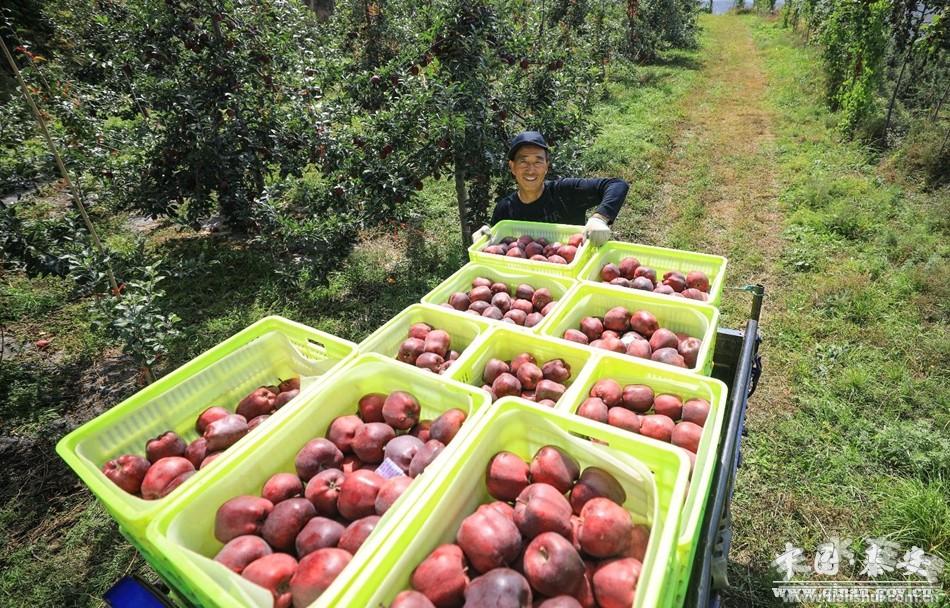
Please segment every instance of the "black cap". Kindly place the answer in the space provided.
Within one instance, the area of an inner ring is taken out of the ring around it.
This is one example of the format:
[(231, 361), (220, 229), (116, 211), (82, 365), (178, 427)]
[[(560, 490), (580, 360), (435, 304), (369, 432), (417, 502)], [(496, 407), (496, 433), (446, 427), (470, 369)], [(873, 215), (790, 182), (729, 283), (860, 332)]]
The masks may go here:
[(513, 160), (514, 155), (518, 148), (524, 145), (533, 145), (548, 150), (549, 148), (544, 138), (539, 131), (523, 131), (514, 137), (511, 142), (508, 153), (508, 159)]

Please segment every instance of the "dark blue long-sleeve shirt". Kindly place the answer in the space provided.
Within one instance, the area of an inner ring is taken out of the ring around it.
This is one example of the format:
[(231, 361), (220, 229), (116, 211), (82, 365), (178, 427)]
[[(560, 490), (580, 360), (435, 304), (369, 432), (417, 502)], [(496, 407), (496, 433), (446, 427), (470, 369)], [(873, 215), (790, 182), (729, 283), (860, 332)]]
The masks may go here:
[(563, 178), (555, 180), (546, 180), (542, 196), (532, 203), (526, 204), (521, 202), (516, 191), (497, 200), (492, 216), (491, 225), (506, 219), (580, 225), (586, 224), (586, 210), (596, 207), (595, 212), (607, 218), (609, 224), (616, 218), (624, 202), (629, 186), (624, 180), (616, 178), (596, 178), (592, 179), (572, 178)]

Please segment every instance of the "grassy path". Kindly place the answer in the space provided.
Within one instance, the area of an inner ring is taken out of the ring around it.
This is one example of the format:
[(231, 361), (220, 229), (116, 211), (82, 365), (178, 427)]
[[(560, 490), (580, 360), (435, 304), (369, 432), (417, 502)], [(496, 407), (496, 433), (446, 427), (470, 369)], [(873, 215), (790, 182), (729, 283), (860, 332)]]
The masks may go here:
[[(774, 317), (783, 307), (784, 278), (777, 268), (783, 245), (781, 234), (785, 218), (779, 202), (780, 178), (778, 172), (774, 113), (767, 103), (768, 81), (762, 59), (746, 20), (730, 16), (705, 19), (702, 46), (702, 69), (696, 81), (681, 103), (683, 119), (672, 150), (661, 171), (661, 183), (650, 212), (652, 229), (645, 235), (645, 241), (664, 246), (724, 255), (729, 259), (728, 286), (735, 287), (762, 282), (768, 290), (761, 320), (763, 334), (768, 338)], [(747, 605), (757, 596), (766, 599), (754, 572), (769, 566), (762, 552), (745, 553), (746, 539), (768, 539), (772, 536), (758, 506), (746, 505), (751, 511), (737, 513), (736, 545), (747, 567), (744, 572), (731, 573), (735, 601)], [(790, 368), (787, 358), (783, 357), (773, 340), (765, 340), (762, 351), (766, 373), (750, 406), (749, 421), (763, 413), (788, 402)], [(723, 326), (742, 328), (749, 311), (750, 299), (742, 292), (726, 291), (721, 308)]]
[[(747, 416), (749, 436), (743, 439), (744, 466), (739, 471), (733, 503), (735, 521), (727, 604), (741, 606), (776, 605), (769, 562), (791, 541), (812, 560), (817, 546), (834, 536), (853, 540), (857, 568), (842, 571), (838, 579), (857, 579), (869, 537), (884, 537), (909, 550), (913, 544), (946, 559), (950, 537), (946, 476), (950, 459), (946, 386), (947, 316), (940, 267), (946, 263), (946, 192), (929, 193), (888, 182), (860, 145), (841, 142), (822, 100), (815, 50), (799, 47), (791, 33), (755, 17), (705, 17), (699, 71), (690, 74), (676, 108), (664, 111), (677, 119), (668, 154), (654, 159), (658, 169), (647, 197), (618, 219), (618, 231), (647, 243), (726, 255), (729, 259), (728, 286), (764, 283), (768, 292), (762, 318), (764, 374)], [(742, 327), (750, 302), (741, 292), (726, 291), (722, 308), (724, 326)]]

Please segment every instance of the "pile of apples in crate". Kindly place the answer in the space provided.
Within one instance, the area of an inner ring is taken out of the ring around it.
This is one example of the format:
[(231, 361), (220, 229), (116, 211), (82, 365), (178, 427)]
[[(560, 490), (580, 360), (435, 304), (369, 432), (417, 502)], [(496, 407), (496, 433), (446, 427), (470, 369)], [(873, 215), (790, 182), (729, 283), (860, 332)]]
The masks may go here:
[(145, 447), (146, 456), (125, 454), (105, 463), (101, 469), (106, 477), (126, 492), (151, 500), (162, 498), (179, 486), (198, 470), (206, 466), (232, 445), (259, 425), (272, 413), (285, 405), (299, 394), (299, 376), (280, 381), (279, 385), (259, 387), (241, 400), (232, 413), (224, 407), (212, 406), (200, 413), (194, 426), (199, 436), (188, 445), (175, 431), (169, 430), (148, 441)]
[(622, 385), (613, 379), (606, 378), (597, 381), (590, 389), (588, 398), (578, 407), (576, 413), (581, 416), (675, 445), (687, 451), (691, 462), (694, 462), (704, 425), (710, 410), (709, 401), (699, 398), (684, 399), (680, 396), (668, 393), (656, 394), (650, 386), (639, 384)]
[(660, 327), (656, 316), (645, 310), (631, 312), (619, 305), (607, 311), (603, 317), (591, 316), (582, 318), (578, 328), (568, 328), (562, 336), (568, 340), (636, 357), (648, 359), (683, 368), (695, 367), (702, 343), (701, 339)]
[(509, 361), (493, 358), (486, 363), (482, 375), (484, 383), (482, 389), (488, 391), (496, 400), (506, 396), (517, 396), (553, 408), (566, 390), (565, 382), (571, 378), (571, 366), (561, 358), (552, 359), (540, 365), (532, 354), (524, 352), (518, 354)]
[(335, 417), (324, 436), (306, 443), (295, 456), (295, 473), (279, 472), (266, 481), (259, 495), (237, 496), (223, 503), (216, 512), (214, 535), (224, 545), (214, 559), (249, 580), (271, 591), (277, 608), (309, 606), (333, 582), (394, 502), (455, 437), (467, 417), (464, 411), (450, 408), (434, 420), (420, 420), (421, 407), (416, 397), (405, 391), (394, 391), (388, 394), (370, 393), (360, 398), (356, 414)]
[(440, 374), (444, 373), (460, 355), (458, 351), (451, 349), (451, 337), (445, 330), (435, 329), (430, 325), (422, 322), (411, 325), (406, 338), (400, 345), (396, 357), (399, 361)]
[(535, 238), (529, 235), (522, 235), (518, 237), (504, 237), (499, 243), (483, 247), (481, 251), (485, 253), (559, 264), (569, 264), (573, 261), (584, 240), (583, 234), (577, 233), (569, 236), (564, 243), (556, 242), (550, 243), (544, 238)]
[(619, 264), (607, 263), (600, 269), (600, 280), (610, 284), (662, 294), (682, 297), (702, 301), (708, 301), (710, 285), (709, 277), (701, 271), (696, 270), (690, 271), (685, 275), (678, 271), (668, 271), (662, 276), (662, 281), (658, 281), (657, 274), (654, 269), (641, 265), (637, 258), (629, 256), (622, 259)]
[(555, 305), (556, 301), (548, 288), (536, 288), (526, 283), (517, 285), (514, 294), (505, 283), (478, 276), (472, 282), (472, 289), (466, 292), (459, 291), (451, 294), (448, 301), (441, 306), (463, 312), (525, 327), (532, 327), (540, 323)]
[(578, 462), (562, 448), (548, 444), (537, 451), (529, 464), (512, 452), (502, 451), (494, 455), (487, 468), (485, 482), (489, 495), (496, 501), (482, 505), (460, 523), (454, 543), (439, 546), (414, 569), (410, 581), (413, 590), (401, 591), (389, 608), (510, 607), (568, 608), (575, 607), (627, 608), (632, 605), (650, 534), (649, 527), (637, 525), (623, 505), (627, 496), (621, 484), (607, 470), (592, 466), (581, 471)]

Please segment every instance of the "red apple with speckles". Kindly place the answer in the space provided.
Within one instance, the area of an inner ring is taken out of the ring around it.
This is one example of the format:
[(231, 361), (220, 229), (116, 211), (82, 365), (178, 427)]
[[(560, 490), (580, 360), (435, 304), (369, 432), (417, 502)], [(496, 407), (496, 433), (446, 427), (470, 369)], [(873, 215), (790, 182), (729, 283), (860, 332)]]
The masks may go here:
[(407, 430), (413, 427), (418, 422), (421, 408), (419, 403), (414, 396), (407, 392), (403, 391), (394, 391), (386, 397), (383, 405), (382, 412), (385, 422), (397, 430)]
[(416, 568), (413, 572), (410, 581), (413, 588), (421, 593), (437, 608), (456, 608), (464, 604), (464, 594), (469, 582), (465, 557), (461, 547), (454, 544), (445, 544), (439, 546), (426, 557)]
[(608, 498), (600, 497), (595, 497), (585, 503), (580, 514), (581, 522), (578, 530), (577, 539), (583, 551), (590, 556), (598, 558), (608, 558), (620, 555), (629, 547), (633, 524), (630, 514), (622, 507)]
[(305, 490), (305, 498), (313, 504), (318, 514), (328, 517), (334, 517), (338, 516), (337, 502), (345, 475), (341, 469), (330, 468), (322, 471), (309, 480)]
[(224, 544), (236, 537), (246, 535), (259, 535), (264, 522), (275, 506), (269, 500), (256, 496), (245, 495), (232, 498), (224, 502), (218, 509), (215, 516), (214, 537)]
[(582, 471), (578, 481), (571, 490), (570, 501), (574, 515), (579, 515), (585, 504), (590, 500), (597, 497), (605, 497), (618, 504), (623, 504), (626, 500), (626, 494), (623, 488), (616, 478), (607, 471), (598, 467), (588, 467)]
[(551, 596), (562, 594), (574, 595), (583, 580), (585, 572), (584, 562), (569, 540), (554, 532), (544, 532), (535, 537), (525, 549), (523, 560), (523, 573), (534, 590), (544, 595)]
[(201, 412), (196, 421), (196, 429), (199, 435), (203, 435), (208, 425), (214, 421), (229, 415), (231, 413), (226, 409), (219, 406), (212, 406)]
[(285, 553), (274, 553), (260, 558), (249, 564), (242, 573), (243, 577), (273, 593), (274, 603), (274, 608), (288, 608), (292, 605), (291, 582), (297, 570), (298, 565), (296, 559)]
[(382, 516), (411, 484), (413, 478), (403, 475), (387, 479), (381, 486), (374, 503), (375, 513)]
[(352, 453), (352, 443), (354, 437), (364, 423), (360, 417), (355, 415), (343, 415), (335, 418), (331, 423), (327, 431), (326, 436), (344, 455)]
[(295, 547), (298, 557), (302, 558), (308, 554), (324, 548), (337, 546), (346, 528), (342, 523), (319, 515), (310, 519), (295, 538)]
[(188, 459), (178, 456), (170, 456), (159, 460), (149, 467), (141, 483), (141, 493), (143, 498), (147, 500), (154, 500), (164, 497), (195, 473), (195, 467)]
[(561, 448), (550, 444), (539, 449), (534, 456), (529, 466), (530, 476), (532, 483), (545, 483), (554, 487), (563, 494), (569, 491), (578, 478), (580, 473), (579, 463), (574, 458)]
[(232, 539), (221, 548), (213, 559), (238, 574), (241, 574), (246, 567), (255, 560), (273, 553), (271, 548), (264, 539), (255, 535), (243, 535)]
[(312, 503), (305, 498), (291, 498), (274, 505), (261, 528), (261, 535), (275, 550), (288, 552), (293, 550), (296, 537), (310, 519), (318, 515)]
[(205, 429), (203, 436), (207, 441), (207, 448), (209, 452), (218, 452), (226, 449), (235, 443), (248, 433), (249, 429), (246, 417), (236, 414), (229, 414), (210, 423)]
[(483, 607), (500, 608), (530, 608), (532, 604), (532, 592), (528, 581), (518, 572), (509, 568), (497, 568), (472, 580), (465, 592), (466, 602), (462, 608), (479, 608)]
[(276, 394), (267, 388), (262, 387), (255, 390), (240, 401), (236, 409), (235, 413), (243, 416), (248, 420), (260, 415), (267, 414), (274, 410), (274, 403), (276, 398)]
[(148, 440), (145, 444), (145, 456), (149, 462), (154, 463), (162, 459), (171, 456), (185, 456), (185, 444), (175, 431), (166, 431), (159, 436)]
[(503, 501), (514, 501), (518, 496), (529, 484), (529, 465), (516, 454), (506, 451), (500, 451), (492, 458), (488, 465), (486, 475), (486, 484), (488, 492), (493, 498)]
[(620, 558), (606, 563), (597, 569), (593, 577), (593, 585), (595, 598), (601, 608), (628, 608), (633, 605), (638, 581), (642, 565), (640, 561), (633, 558)]
[(352, 554), (355, 554), (375, 528), (380, 518), (379, 516), (374, 514), (355, 520), (345, 529), (338, 546)]
[(137, 494), (141, 490), (142, 482), (150, 466), (149, 461), (139, 456), (131, 454), (125, 454), (104, 464), (102, 469), (104, 474), (119, 487), (130, 494)]
[(295, 465), (297, 473), (302, 480), (306, 482), (322, 470), (341, 467), (343, 454), (334, 443), (323, 437), (310, 440), (299, 450), (295, 458)]
[(369, 393), (360, 398), (358, 405), (359, 415), (364, 423), (378, 422), (382, 423), (384, 420), (382, 413), (382, 408), (387, 395), (380, 393)]
[(262, 497), (270, 501), (275, 504), (291, 498), (301, 497), (304, 493), (304, 485), (297, 475), (289, 473), (277, 473), (269, 478), (265, 483), (261, 492)]
[(377, 495), (385, 480), (374, 471), (362, 469), (346, 475), (340, 488), (340, 492), (337, 502), (337, 508), (341, 516), (353, 520), (375, 514), (375, 503)]
[(457, 532), (456, 541), (470, 562), (479, 572), (486, 573), (493, 569), (506, 566), (514, 562), (522, 549), (522, 538), (517, 526), (499, 510), (489, 505), (481, 505), (475, 512), (464, 519)]
[(446, 446), (439, 441), (434, 439), (429, 439), (415, 454), (410, 464), (408, 474), (413, 478), (421, 474), (435, 459)]
[(356, 456), (365, 463), (374, 464), (383, 462), (385, 445), (395, 437), (395, 430), (387, 424), (382, 422), (374, 422), (366, 423), (358, 430), (353, 439), (351, 446)]
[(545, 483), (532, 483), (519, 494), (515, 502), (514, 519), (520, 533), (526, 539), (531, 539), (543, 532), (552, 531), (569, 538), (571, 531), (571, 505), (560, 491), (555, 487)]
[(308, 606), (318, 599), (322, 594), (349, 563), (353, 557), (350, 553), (340, 548), (324, 548), (313, 552), (302, 558), (290, 583), (290, 591), (292, 595), (293, 606), (298, 607)]
[(467, 417), (466, 413), (462, 410), (457, 408), (451, 408), (443, 413), (434, 420), (430, 428), (429, 438), (437, 440), (447, 446), (460, 430)]

